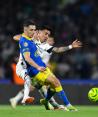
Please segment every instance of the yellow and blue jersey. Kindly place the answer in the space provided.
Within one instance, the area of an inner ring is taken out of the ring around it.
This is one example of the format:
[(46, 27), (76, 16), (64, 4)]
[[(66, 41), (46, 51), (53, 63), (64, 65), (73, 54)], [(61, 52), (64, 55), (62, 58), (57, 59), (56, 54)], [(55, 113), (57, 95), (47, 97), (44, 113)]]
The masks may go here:
[[(24, 57), (24, 53), (26, 52), (30, 52), (30, 56), (33, 60), (33, 61), (39, 65), (39, 66), (46, 67), (45, 63), (43, 62), (41, 58), (38, 54), (38, 51), (36, 46), (34, 42), (29, 38), (24, 35), (22, 35), (22, 37), (20, 39), (19, 43), (20, 49), (20, 53), (21, 53), (24, 60), (25, 60)], [(27, 65), (27, 69), (29, 73), (29, 74), (31, 77), (37, 75), (39, 72), (39, 70), (38, 70), (29, 64), (25, 61)]]

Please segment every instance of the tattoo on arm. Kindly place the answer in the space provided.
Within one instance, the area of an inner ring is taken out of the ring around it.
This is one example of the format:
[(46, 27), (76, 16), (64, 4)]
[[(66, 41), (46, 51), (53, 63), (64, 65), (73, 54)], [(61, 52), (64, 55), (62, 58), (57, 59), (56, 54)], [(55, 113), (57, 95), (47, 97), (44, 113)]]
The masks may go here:
[(54, 47), (52, 51), (56, 53), (59, 53), (67, 51), (71, 49), (72, 49), (71, 44), (70, 46), (62, 47)]

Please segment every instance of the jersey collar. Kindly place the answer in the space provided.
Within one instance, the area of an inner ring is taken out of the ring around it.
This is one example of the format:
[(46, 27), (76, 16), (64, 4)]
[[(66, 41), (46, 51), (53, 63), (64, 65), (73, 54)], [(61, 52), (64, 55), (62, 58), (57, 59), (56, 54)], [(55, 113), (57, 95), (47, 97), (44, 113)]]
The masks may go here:
[(22, 36), (26, 38), (27, 40), (31, 40), (33, 39), (27, 36), (23, 33)]

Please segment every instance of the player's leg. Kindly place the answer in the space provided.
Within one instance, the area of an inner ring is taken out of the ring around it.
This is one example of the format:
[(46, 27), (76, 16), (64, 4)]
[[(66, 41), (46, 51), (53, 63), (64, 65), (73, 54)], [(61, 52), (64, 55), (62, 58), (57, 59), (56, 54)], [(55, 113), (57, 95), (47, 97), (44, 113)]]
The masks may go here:
[(54, 107), (54, 110), (61, 109), (62, 109), (62, 106), (56, 102), (56, 101), (53, 96), (52, 96), (50, 100), (49, 99), (49, 103)]
[(23, 98), (24, 93), (24, 89), (20, 91), (19, 91), (15, 97), (10, 98), (10, 100), (9, 100), (11, 104), (12, 107), (15, 108), (20, 100)]
[[(43, 86), (41, 86), (40, 89), (38, 89), (39, 92), (44, 99), (47, 95), (47, 89), (45, 85)], [(49, 110), (53, 110), (53, 106), (48, 102), (48, 104)]]
[[(49, 86), (43, 85), (43, 86), (38, 82), (36, 80), (35, 81), (33, 77), (32, 80), (32, 84), (37, 90), (38, 88), (39, 93), (40, 91), (41, 96), (45, 98), (47, 95), (47, 91)], [(60, 105), (56, 103), (56, 101), (51, 98), (50, 101), (51, 101), (51, 105), (50, 102), (48, 103), (49, 107), (50, 110), (52, 108), (53, 109), (57, 108), (55, 109), (60, 108)]]
[(63, 103), (66, 103), (66, 105), (70, 103), (69, 102), (67, 98), (64, 93), (64, 92), (61, 85), (59, 81), (50, 70), (49, 68), (46, 68), (45, 72), (39, 72), (34, 78), (36, 81), (43, 85), (45, 85), (46, 84), (51, 86), (54, 90), (53, 92), (49, 87), (48, 92), (45, 100), (45, 104), (44, 104), (47, 110), (48, 108), (48, 102), (55, 93), (55, 92), (58, 93), (63, 93), (64, 95), (60, 95), (64, 98), (61, 99), (65, 102)]
[[(49, 105), (51, 105), (48, 107), (51, 107), (52, 105), (53, 109), (61, 109), (61, 105), (59, 105), (55, 100), (53, 96), (49, 101)], [(39, 90), (40, 94), (45, 98), (47, 95), (47, 91), (49, 87), (50, 86), (42, 86)]]
[[(46, 82), (49, 82), (51, 86), (52, 87), (56, 90), (55, 91), (59, 97), (67, 107), (71, 112), (72, 110), (75, 111), (78, 110), (72, 106), (67, 97), (62, 87), (60, 82), (59, 81), (55, 76), (50, 76), (52, 77), (48, 77), (46, 80)], [(48, 89), (48, 93), (46, 98), (46, 102), (50, 100), (50, 98), (54, 95), (54, 91), (53, 91), (50, 89)]]
[(25, 103), (25, 101), (29, 96), (30, 89), (31, 83), (30, 77), (27, 75), (24, 77), (24, 82), (25, 80), (24, 85), (24, 94), (23, 98), (22, 103)]
[[(65, 93), (62, 87), (60, 82), (50, 70), (49, 68), (46, 68), (45, 72), (40, 72), (33, 78), (37, 80), (35, 81), (37, 81), (41, 84), (43, 85), (44, 84), (45, 85), (46, 84), (51, 86), (54, 90), (54, 91), (49, 88), (47, 94), (46, 98), (44, 99), (46, 100), (40, 101), (44, 103), (46, 109), (50, 109), (48, 107), (48, 102), (55, 93), (57, 93), (60, 98), (64, 103), (65, 105), (69, 107), (70, 106), (71, 108), (71, 105), (68, 99), (67, 98)], [(74, 107), (73, 110), (75, 110)]]
[[(19, 101), (23, 98), (24, 94), (24, 89), (20, 91), (19, 91), (15, 97), (10, 98), (10, 100), (9, 100), (11, 104), (12, 107), (15, 108)], [(19, 61), (16, 66), (16, 73), (18, 76), (22, 76), (21, 75), (22, 72), (20, 72), (24, 70), (23, 69)]]
[[(51, 85), (51, 86), (54, 90), (51, 90), (51, 88), (48, 89), (47, 96), (45, 100), (41, 100), (41, 103), (43, 103), (45, 105), (45, 107), (48, 110), (49, 108), (48, 108), (48, 101), (50, 101), (51, 98), (55, 94), (55, 92), (57, 93), (60, 93), (63, 92), (64, 93), (61, 85), (60, 85), (60, 82), (58, 81), (58, 79), (56, 79), (54, 76), (51, 75), (51, 76), (49, 76), (46, 80), (47, 83), (49, 83), (49, 85)], [(67, 104), (69, 104), (69, 102), (68, 99), (63, 96), (63, 98), (62, 98), (63, 101), (66, 101)], [(54, 91), (54, 90), (56, 90)]]
[[(54, 91), (52, 90), (50, 88), (48, 89), (47, 96), (45, 100), (46, 100), (46, 103), (51, 99), (52, 96), (54, 95), (54, 93), (56, 92), (60, 99), (63, 101), (64, 105), (66, 105), (68, 107), (69, 110), (77, 110), (70, 103), (62, 87), (60, 81), (56, 78), (56, 76), (51, 72), (50, 69), (47, 68), (47, 75), (44, 76), (47, 76), (47, 78), (45, 79), (45, 81), (44, 81), (46, 84), (49, 84), (54, 89)], [(46, 73), (46, 71), (45, 72)], [(55, 92), (54, 91), (55, 91)]]
[(28, 74), (27, 69), (25, 68), (23, 63), (19, 62), (18, 61), (16, 68), (16, 74), (21, 78), (24, 80), (24, 93), (22, 101), (22, 103), (26, 103), (24, 102), (28, 99), (33, 100), (34, 98), (33, 97), (29, 97), (29, 95), (31, 84), (31, 79)]
[[(56, 102), (54, 98), (52, 97), (49, 102), (48, 104), (50, 109), (52, 108), (53, 109), (60, 109), (60, 105)], [(44, 86), (46, 85), (42, 86), (39, 90), (39, 91), (41, 95), (41, 96), (45, 98), (47, 95), (47, 91), (49, 87), (50, 86)]]

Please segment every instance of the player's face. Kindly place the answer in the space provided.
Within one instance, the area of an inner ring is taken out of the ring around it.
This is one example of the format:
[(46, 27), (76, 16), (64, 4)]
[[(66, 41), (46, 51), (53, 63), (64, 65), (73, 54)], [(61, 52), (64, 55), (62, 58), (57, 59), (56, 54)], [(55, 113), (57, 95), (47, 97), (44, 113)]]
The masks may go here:
[(50, 31), (46, 29), (47, 30), (42, 31), (44, 32), (44, 38), (48, 39), (50, 34)]
[(41, 37), (39, 37), (41, 42), (45, 42), (48, 38), (50, 34), (50, 31), (46, 30), (42, 30), (42, 32), (41, 30), (39, 36)]
[(34, 25), (30, 25), (26, 28), (28, 29), (26, 30), (29, 37), (32, 38), (35, 32), (36, 28), (36, 26)]
[(54, 43), (54, 38), (50, 37), (47, 39), (47, 43), (52, 46), (53, 46), (55, 42)]

